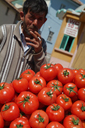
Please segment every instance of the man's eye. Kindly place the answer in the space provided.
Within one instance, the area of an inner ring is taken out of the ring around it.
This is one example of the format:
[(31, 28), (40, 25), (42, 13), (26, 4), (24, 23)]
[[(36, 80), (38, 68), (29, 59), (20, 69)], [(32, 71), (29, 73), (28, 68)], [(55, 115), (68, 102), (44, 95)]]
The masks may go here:
[(33, 16), (29, 16), (28, 18), (33, 20), (35, 18)]

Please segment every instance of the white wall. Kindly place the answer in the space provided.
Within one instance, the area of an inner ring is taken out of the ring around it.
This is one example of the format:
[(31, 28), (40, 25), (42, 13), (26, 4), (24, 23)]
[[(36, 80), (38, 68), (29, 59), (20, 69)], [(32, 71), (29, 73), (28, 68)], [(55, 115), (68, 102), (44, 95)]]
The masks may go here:
[(49, 6), (50, 0), (45, 0), (48, 6)]
[[(7, 4), (5, 3), (6, 2), (0, 1), (0, 25), (5, 24), (15, 23), (14, 22), (16, 14), (16, 11)], [(9, 10), (7, 15), (6, 16), (7, 7), (9, 7)]]

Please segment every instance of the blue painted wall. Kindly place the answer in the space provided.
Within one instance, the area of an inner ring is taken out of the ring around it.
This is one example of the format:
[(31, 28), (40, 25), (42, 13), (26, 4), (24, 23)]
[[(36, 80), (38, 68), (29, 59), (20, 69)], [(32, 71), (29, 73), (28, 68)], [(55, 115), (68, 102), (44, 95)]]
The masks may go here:
[[(61, 21), (57, 16), (56, 18), (56, 13), (58, 9), (59, 11), (61, 4), (64, 4), (65, 5), (65, 9), (70, 9), (68, 8), (73, 9), (75, 10), (78, 6), (79, 8), (79, 5), (71, 0), (51, 0), (49, 5), (48, 10), (47, 20), (43, 26), (42, 25), (41, 32), (41, 36), (46, 40), (47, 46), (47, 53), (50, 54), (51, 54), (54, 47), (54, 45), (56, 41), (58, 34), (62, 23), (62, 19)], [(50, 43), (49, 41), (48, 43), (47, 39), (49, 34), (49, 31), (55, 32), (54, 33), (53, 37)]]

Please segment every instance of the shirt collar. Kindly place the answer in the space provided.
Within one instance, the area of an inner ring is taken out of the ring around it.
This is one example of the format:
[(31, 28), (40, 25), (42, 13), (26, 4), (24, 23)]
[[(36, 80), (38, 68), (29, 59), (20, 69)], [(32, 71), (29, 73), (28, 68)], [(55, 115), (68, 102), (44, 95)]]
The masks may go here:
[(20, 23), (19, 29), (21, 38), (22, 44), (24, 51), (25, 54), (26, 52), (31, 46), (27, 45), (26, 44), (25, 38), (21, 28), (22, 23), (21, 25)]
[(23, 34), (21, 27), (22, 24), (21, 23), (19, 27), (20, 35)]

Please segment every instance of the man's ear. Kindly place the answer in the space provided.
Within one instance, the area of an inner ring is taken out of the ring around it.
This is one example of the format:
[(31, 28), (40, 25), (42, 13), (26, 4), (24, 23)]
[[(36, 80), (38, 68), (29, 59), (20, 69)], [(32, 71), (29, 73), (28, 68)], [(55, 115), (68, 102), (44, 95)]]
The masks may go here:
[(22, 10), (20, 13), (20, 18), (23, 22), (24, 20), (24, 14)]

